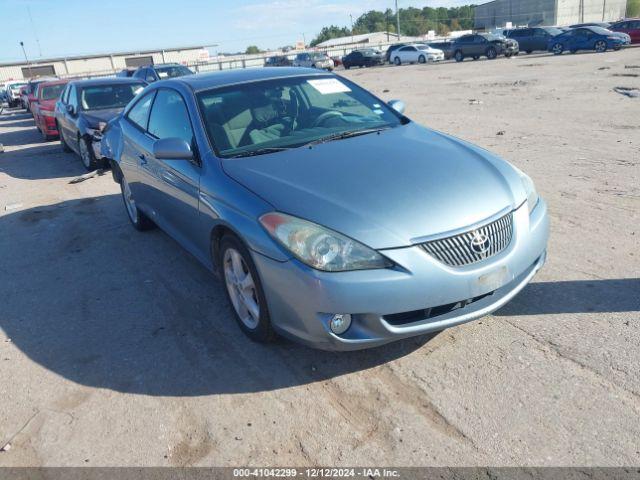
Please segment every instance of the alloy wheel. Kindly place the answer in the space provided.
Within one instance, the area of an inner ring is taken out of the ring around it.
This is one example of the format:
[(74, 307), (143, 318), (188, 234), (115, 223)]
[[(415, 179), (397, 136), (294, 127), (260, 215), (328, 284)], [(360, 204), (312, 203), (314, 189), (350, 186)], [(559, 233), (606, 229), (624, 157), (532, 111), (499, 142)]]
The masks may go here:
[(247, 328), (254, 329), (258, 326), (260, 315), (260, 304), (255, 283), (250, 270), (239, 252), (233, 248), (229, 248), (224, 252), (223, 265), (226, 286), (233, 306), (236, 313), (242, 322)]
[(563, 48), (562, 44), (558, 43), (556, 43), (552, 48), (552, 50), (554, 54), (560, 54), (563, 52)]
[(86, 142), (81, 137), (78, 142), (79, 144), (80, 156), (82, 161), (84, 165), (87, 169), (91, 168), (91, 157)]
[(603, 40), (596, 42), (595, 47), (596, 52), (597, 52), (601, 53), (606, 51), (606, 44)]
[(122, 194), (123, 198), (127, 212), (132, 222), (132, 223), (136, 224), (138, 221), (138, 211), (129, 186), (124, 176), (121, 180)]

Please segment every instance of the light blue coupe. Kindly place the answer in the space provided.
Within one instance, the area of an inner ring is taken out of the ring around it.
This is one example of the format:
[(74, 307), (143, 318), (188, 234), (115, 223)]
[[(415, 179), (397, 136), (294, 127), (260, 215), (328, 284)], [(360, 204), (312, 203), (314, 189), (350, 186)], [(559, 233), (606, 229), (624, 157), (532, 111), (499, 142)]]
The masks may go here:
[(320, 349), (357, 350), (450, 327), (485, 315), (504, 305), (529, 282), (545, 261), (549, 227), (546, 203), (539, 197), (530, 178), (510, 164), (469, 143), (423, 127), (404, 117), (401, 101), (384, 102), (348, 80), (329, 73), (300, 68), (262, 68), (203, 74), (156, 82), (144, 89), (105, 130), (101, 153), (110, 160), (131, 222), (139, 231), (158, 225), (212, 270), (218, 270), (241, 329), (252, 339), (265, 342), (279, 333)]

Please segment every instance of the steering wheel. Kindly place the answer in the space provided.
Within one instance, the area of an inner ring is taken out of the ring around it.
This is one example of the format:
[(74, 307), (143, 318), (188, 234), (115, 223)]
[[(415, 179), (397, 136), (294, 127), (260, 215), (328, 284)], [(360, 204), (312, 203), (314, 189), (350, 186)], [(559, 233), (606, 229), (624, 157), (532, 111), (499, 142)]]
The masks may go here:
[(330, 118), (335, 117), (342, 117), (343, 115), (341, 112), (337, 111), (327, 111), (318, 116), (316, 120), (314, 121), (313, 126), (313, 127), (317, 127), (321, 125), (323, 123)]

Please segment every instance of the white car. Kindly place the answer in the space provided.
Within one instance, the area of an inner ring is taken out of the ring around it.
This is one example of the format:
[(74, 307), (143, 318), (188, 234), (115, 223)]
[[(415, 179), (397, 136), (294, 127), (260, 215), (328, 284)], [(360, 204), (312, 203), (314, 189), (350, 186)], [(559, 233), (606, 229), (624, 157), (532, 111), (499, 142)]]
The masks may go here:
[(436, 49), (424, 44), (414, 44), (412, 45), (408, 45), (394, 51), (391, 55), (391, 61), (396, 65), (400, 65), (403, 63), (422, 63), (442, 61), (445, 59), (443, 50)]
[(11, 81), (7, 83), (5, 91), (7, 104), (12, 108), (20, 105), (21, 100), (20, 93), (20, 88), (26, 85), (26, 82), (22, 81)]

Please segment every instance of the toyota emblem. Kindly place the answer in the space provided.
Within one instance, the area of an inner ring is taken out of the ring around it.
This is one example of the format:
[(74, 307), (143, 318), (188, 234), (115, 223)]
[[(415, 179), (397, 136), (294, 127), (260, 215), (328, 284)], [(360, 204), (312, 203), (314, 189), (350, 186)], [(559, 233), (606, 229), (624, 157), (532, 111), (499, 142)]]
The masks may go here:
[(470, 242), (470, 247), (473, 252), (479, 255), (485, 255), (489, 250), (491, 246), (491, 241), (489, 237), (485, 234), (481, 232), (475, 232)]

